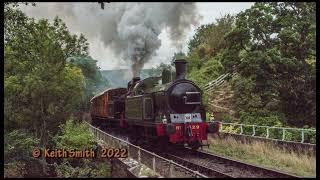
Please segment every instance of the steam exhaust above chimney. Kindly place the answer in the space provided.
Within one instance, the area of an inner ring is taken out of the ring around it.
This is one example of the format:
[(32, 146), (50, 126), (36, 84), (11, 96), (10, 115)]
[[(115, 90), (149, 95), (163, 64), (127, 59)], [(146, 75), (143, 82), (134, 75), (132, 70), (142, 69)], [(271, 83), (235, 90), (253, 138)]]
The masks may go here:
[(181, 79), (185, 79), (186, 71), (186, 67), (187, 61), (184, 59), (176, 59), (174, 63), (175, 63), (176, 73), (176, 80)]

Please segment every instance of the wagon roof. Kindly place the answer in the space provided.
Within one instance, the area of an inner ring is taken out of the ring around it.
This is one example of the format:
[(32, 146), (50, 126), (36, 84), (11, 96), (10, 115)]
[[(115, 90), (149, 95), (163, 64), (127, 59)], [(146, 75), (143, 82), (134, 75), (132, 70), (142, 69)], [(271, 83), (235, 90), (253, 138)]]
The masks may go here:
[(112, 91), (118, 89), (127, 89), (125, 88), (119, 87), (121, 88), (109, 88), (97, 94), (93, 97), (92, 97), (90, 101), (91, 101), (96, 98), (110, 91)]

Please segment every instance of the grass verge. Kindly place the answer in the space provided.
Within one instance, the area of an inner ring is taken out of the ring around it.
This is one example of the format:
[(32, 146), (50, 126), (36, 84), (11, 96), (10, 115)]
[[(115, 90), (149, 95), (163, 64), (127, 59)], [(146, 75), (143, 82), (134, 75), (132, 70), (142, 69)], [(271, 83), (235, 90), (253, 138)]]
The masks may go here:
[(255, 141), (250, 143), (248, 142), (242, 142), (236, 141), (233, 137), (219, 138), (209, 137), (208, 141), (210, 145), (210, 148), (205, 147), (204, 150), (220, 155), (246, 162), (258, 165), (269, 168), (275, 169), (297, 175), (305, 177), (316, 177), (316, 158), (314, 155), (310, 155), (303, 152), (299, 153), (286, 150), (279, 147), (272, 143)]

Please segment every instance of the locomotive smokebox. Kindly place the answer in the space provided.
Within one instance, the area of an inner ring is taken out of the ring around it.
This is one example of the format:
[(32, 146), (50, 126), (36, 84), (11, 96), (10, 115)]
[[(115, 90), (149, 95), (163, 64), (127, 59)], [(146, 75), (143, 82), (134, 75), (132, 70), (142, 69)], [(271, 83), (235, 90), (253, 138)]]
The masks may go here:
[(187, 61), (184, 59), (176, 59), (174, 63), (175, 63), (176, 73), (176, 80), (181, 79), (185, 79), (186, 71), (186, 67)]

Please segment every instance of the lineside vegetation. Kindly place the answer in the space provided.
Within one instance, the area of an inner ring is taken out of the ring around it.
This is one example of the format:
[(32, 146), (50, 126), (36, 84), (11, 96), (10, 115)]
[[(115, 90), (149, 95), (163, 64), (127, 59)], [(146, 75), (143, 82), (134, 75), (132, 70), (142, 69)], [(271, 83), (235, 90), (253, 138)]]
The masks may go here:
[(210, 137), (208, 141), (210, 144), (209, 150), (206, 146), (204, 149), (210, 152), (242, 161), (258, 165), (269, 168), (271, 168), (290, 173), (305, 177), (316, 177), (316, 156), (302, 151), (298, 153), (290, 151), (280, 148), (273, 143), (261, 142), (260, 141), (246, 142), (243, 143), (238, 141), (231, 137), (224, 138), (220, 138), (216, 137), (214, 138)]

